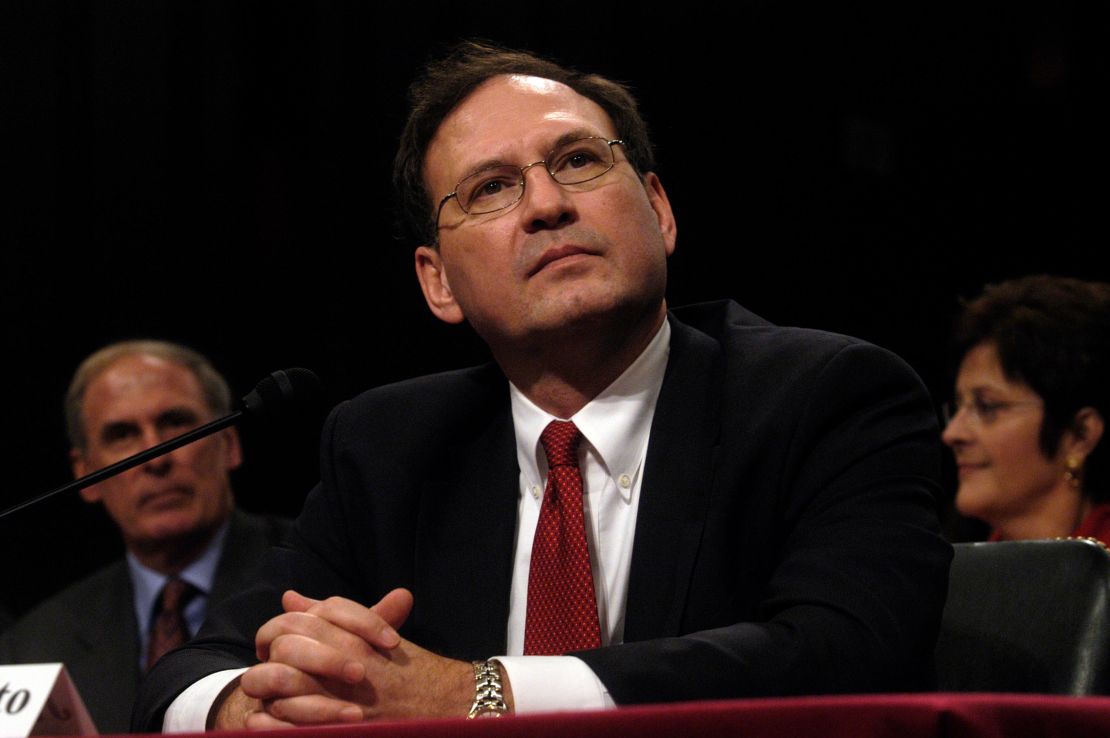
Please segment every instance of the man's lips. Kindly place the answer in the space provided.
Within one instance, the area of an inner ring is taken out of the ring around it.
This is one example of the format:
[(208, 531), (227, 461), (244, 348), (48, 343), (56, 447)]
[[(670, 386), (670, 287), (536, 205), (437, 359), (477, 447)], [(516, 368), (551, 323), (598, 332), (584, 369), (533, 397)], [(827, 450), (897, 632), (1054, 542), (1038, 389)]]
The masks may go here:
[(145, 492), (140, 496), (139, 503), (139, 507), (152, 506), (160, 506), (170, 504), (174, 504), (182, 498), (191, 496), (191, 491), (188, 487), (182, 486), (174, 486), (163, 489)]
[(539, 258), (532, 266), (528, 273), (528, 277), (531, 277), (538, 273), (551, 263), (567, 258), (579, 255), (594, 255), (597, 253), (583, 246), (566, 244), (553, 247), (546, 250), (541, 254)]

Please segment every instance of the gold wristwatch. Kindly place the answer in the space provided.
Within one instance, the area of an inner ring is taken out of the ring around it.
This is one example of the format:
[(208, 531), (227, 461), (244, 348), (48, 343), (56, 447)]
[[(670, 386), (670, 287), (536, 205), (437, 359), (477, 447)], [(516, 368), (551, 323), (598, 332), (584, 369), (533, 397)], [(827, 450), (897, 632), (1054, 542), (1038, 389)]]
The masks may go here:
[(508, 706), (504, 700), (500, 666), (496, 661), (472, 661), (475, 677), (475, 698), (467, 717), (468, 719), (481, 718), (495, 718), (500, 717), (508, 711)]

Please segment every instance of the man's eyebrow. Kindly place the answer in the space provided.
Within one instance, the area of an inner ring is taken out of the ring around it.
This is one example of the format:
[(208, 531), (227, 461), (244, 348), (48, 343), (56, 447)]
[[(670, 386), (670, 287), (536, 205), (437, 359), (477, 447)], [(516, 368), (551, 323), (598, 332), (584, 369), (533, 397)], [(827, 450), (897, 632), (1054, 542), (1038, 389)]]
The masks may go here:
[(196, 411), (188, 407), (174, 407), (166, 410), (159, 414), (156, 419), (156, 423), (189, 423), (196, 422), (200, 416)]
[(468, 169), (467, 173), (460, 178), (460, 182), (471, 176), (484, 170), (507, 164), (504, 160), (497, 157), (490, 157), (479, 162), (472, 167)]
[[(544, 155), (546, 156), (563, 145), (582, 138), (596, 137), (608, 140), (608, 137), (586, 127), (579, 127), (563, 133), (547, 147)], [(467, 173), (460, 178), (459, 182), (486, 169), (507, 164), (511, 166), (523, 166), (534, 162), (524, 162), (520, 164), (510, 164), (500, 157), (488, 157), (468, 168)]]
[(550, 152), (564, 145), (580, 139), (596, 137), (604, 139), (608, 141), (608, 137), (586, 128), (577, 128), (563, 134), (557, 139), (554, 142), (548, 150)]
[(101, 440), (106, 441), (112, 440), (137, 431), (139, 425), (132, 421), (125, 421), (124, 420), (107, 422), (101, 427), (98, 434)]

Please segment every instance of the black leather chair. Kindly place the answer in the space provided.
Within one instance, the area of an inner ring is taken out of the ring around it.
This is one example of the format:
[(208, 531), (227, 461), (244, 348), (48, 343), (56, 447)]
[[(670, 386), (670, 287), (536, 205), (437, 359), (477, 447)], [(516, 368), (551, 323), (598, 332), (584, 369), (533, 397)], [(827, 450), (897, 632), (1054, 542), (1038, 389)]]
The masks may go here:
[(1110, 550), (1095, 541), (1070, 539), (1055, 540), (957, 544), (950, 574), (949, 593), (936, 650), (938, 688), (942, 691), (967, 692), (1023, 692), (1077, 695), (1110, 694)]

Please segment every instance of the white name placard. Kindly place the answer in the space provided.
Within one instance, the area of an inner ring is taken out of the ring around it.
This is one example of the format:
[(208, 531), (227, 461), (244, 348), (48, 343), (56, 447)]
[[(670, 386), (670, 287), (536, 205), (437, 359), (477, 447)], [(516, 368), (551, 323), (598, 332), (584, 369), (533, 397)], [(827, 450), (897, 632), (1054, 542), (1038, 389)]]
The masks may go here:
[(71, 679), (61, 663), (48, 664), (18, 665), (0, 666), (0, 738), (23, 738), (40, 735), (60, 736), (77, 735), (97, 735), (96, 729)]

